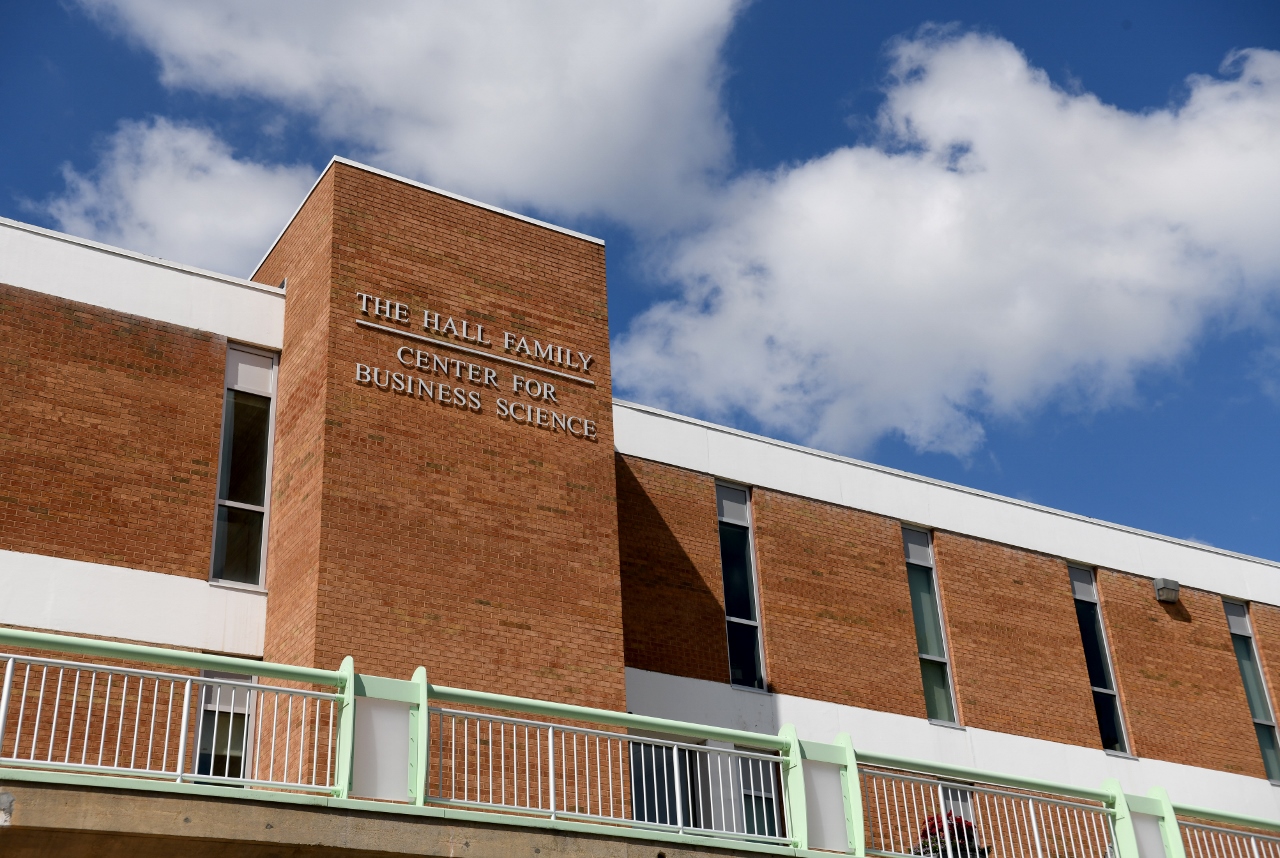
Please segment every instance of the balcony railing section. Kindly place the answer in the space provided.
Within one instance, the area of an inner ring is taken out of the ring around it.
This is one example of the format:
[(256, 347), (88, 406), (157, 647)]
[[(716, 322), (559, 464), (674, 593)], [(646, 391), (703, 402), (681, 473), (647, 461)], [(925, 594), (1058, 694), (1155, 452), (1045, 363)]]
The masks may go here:
[(1280, 837), (1262, 835), (1257, 833), (1181, 820), (1179, 826), (1186, 858), (1280, 858)]
[(925, 774), (859, 766), (868, 854), (890, 856), (932, 856), (940, 858), (1105, 858), (1114, 854), (1113, 811), (1103, 804), (1000, 788), (985, 784), (956, 782)]
[(427, 801), (640, 827), (686, 831), (786, 843), (781, 760), (776, 754), (736, 748), (723, 748), (456, 709), (432, 708), (429, 734), (432, 744)]
[[(420, 667), (409, 681), (357, 674), (349, 656), (336, 671), (2, 628), (0, 646), (105, 659), (112, 665), (30, 655), (0, 655), (0, 776), (38, 778), (31, 770), (107, 775), (133, 780), (239, 788), (219, 794), (267, 799), (274, 793), (315, 793), (348, 800), (359, 781), (363, 809), (404, 813), (407, 804), (485, 810), (494, 821), (564, 820), (656, 839), (680, 838), (723, 848), (826, 850), (862, 858), (1149, 858), (1153, 817), (1167, 858), (1280, 858), (1280, 823), (1222, 810), (1175, 805), (1159, 787), (1142, 796), (1126, 795), (1114, 779), (1093, 789), (857, 750), (846, 733), (830, 744), (801, 739), (790, 725), (771, 735), (431, 684)], [(409, 733), (384, 743), (368, 731), (401, 722)], [(356, 715), (365, 699), (380, 701), (371, 718), (358, 728)], [(383, 721), (390, 705), (400, 706), (406, 720)]]
[(336, 760), (335, 734), (338, 694), (258, 684), (249, 678), (208, 677), (22, 656), (0, 656), (4, 670), (0, 696), (0, 765), (104, 773), (138, 777), (327, 792), (333, 789)]

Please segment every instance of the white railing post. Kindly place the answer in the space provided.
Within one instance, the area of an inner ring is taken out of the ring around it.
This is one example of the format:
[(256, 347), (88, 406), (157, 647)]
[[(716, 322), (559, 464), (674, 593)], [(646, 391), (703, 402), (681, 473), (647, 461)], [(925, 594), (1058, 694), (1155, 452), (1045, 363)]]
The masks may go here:
[(1034, 799), (1028, 799), (1031, 834), (1036, 854), (1036, 858), (1043, 858), (1043, 853), (1039, 829), (1039, 821), (1037, 817), (1037, 806)]
[(948, 858), (954, 858), (951, 840), (952, 827), (947, 818), (947, 808), (945, 792), (945, 788), (942, 781), (937, 781), (939, 808), (938, 821), (941, 827), (941, 831), (945, 847), (945, 853)]
[(681, 748), (673, 745), (673, 760), (676, 814), (677, 830), (683, 834), (684, 823), (683, 804), (683, 787), (681, 773)]
[(3, 688), (0, 692), (0, 758), (3, 758), (3, 742), (11, 693), (12, 680), (15, 666), (15, 659), (11, 656), (7, 661), (4, 675)]
[(554, 749), (555, 741), (555, 732), (553, 726), (548, 726), (548, 764), (550, 796), (550, 814), (552, 819), (556, 819), (556, 810), (557, 806), (556, 795), (557, 788), (556, 784), (555, 753)]
[(412, 802), (420, 806), (424, 804), (428, 779), (430, 740), (429, 686), (425, 667), (419, 666), (414, 671), (411, 680), (417, 687), (418, 699), (415, 707), (411, 709), (410, 726), (409, 793)]
[(184, 772), (188, 724), (190, 712), (190, 703), (192, 682), (189, 677), (184, 684), (184, 693), (177, 759), (177, 782), (182, 782)]

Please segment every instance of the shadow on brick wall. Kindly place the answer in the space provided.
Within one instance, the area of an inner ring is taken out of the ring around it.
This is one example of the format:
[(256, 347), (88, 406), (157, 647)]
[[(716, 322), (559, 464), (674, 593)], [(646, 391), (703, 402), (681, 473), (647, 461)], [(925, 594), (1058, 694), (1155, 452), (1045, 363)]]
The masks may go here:
[[(618, 455), (616, 459), (624, 634), (627, 666), (646, 670), (719, 682), (729, 681), (723, 607), (719, 585), (718, 537), (713, 484), (681, 484), (662, 466), (654, 466), (655, 474), (637, 474), (630, 462)], [(705, 487), (706, 515), (685, 515), (698, 508)], [(681, 535), (672, 530), (673, 522)]]

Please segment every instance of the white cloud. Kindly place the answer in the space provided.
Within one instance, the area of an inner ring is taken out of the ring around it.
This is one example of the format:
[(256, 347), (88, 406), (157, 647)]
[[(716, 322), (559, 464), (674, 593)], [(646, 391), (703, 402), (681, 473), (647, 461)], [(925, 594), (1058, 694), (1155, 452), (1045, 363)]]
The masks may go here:
[(99, 164), (89, 176), (64, 167), (67, 192), (38, 206), (67, 232), (196, 266), (246, 277), (303, 198), (315, 178), (313, 167), (269, 165), (235, 159), (228, 146), (206, 129), (156, 119), (146, 122), (124, 122), (110, 140)]
[(267, 98), (315, 119), (323, 135), (384, 168), (505, 206), (535, 207), (550, 216), (606, 215), (641, 228), (668, 228), (682, 216), (692, 216), (705, 198), (706, 181), (724, 168), (730, 149), (729, 131), (718, 100), (721, 71), (718, 52), (733, 20), (734, 0), (642, 2), (402, 2), (277, 4), (257, 1), (176, 3), (171, 0), (83, 0), (91, 11), (156, 53), (165, 85), (230, 96), (246, 94)]
[(1023, 415), (1056, 394), (1096, 408), (1129, 392), (1139, 371), (1182, 357), (1213, 318), (1246, 316), (1280, 285), (1280, 53), (1253, 50), (1230, 57), (1221, 77), (1192, 77), (1186, 103), (1163, 110), (1133, 114), (1056, 88), (1009, 43), (991, 37), (933, 32), (897, 44), (877, 144), (841, 148), (813, 161), (734, 181), (720, 196), (710, 227), (680, 243), (665, 269), (681, 290), (681, 298), (652, 307), (614, 347), (615, 375), (622, 394), (723, 420), (747, 415), (767, 428), (824, 447), (857, 453), (886, 432), (901, 432), (915, 448), (966, 454), (982, 443), (984, 419)]
[[(732, 0), (702, 3), (329, 3), (298, 8), (258, 2), (174, 3), (157, 0), (82, 0), (94, 13), (156, 54), (166, 85), (232, 98), (251, 94), (309, 118), (338, 150), (480, 199), (564, 219), (600, 214), (662, 239), (649, 247), (682, 296), (645, 313), (615, 345), (615, 376), (622, 394), (733, 423), (744, 416), (767, 430), (828, 448), (857, 453), (887, 432), (901, 432), (916, 448), (966, 454), (982, 443), (984, 421), (1024, 414), (1056, 396), (1092, 408), (1123, 398), (1142, 370), (1179, 360), (1214, 319), (1246, 318), (1276, 291), (1280, 246), (1270, 233), (1280, 218), (1280, 54), (1258, 50), (1235, 55), (1219, 77), (1191, 77), (1185, 104), (1133, 114), (1056, 88), (1007, 41), (933, 30), (896, 44), (877, 143), (842, 148), (809, 162), (728, 180), (731, 136), (720, 102), (720, 53), (738, 5)], [(311, 171), (239, 161), (209, 132), (157, 121), (123, 126), (99, 169), (88, 177), (69, 172), (69, 192), (49, 206), (67, 230), (222, 270), (245, 271), (304, 193)]]

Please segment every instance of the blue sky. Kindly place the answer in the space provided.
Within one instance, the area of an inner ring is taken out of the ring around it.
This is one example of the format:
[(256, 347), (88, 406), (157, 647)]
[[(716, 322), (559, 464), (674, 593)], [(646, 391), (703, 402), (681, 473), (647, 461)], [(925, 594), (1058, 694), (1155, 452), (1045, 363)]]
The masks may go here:
[(499, 4), (311, 6), (308, 18), (276, 4), (174, 4), (128, 0), (6, 4), (0, 35), (0, 108), (8, 119), (0, 145), (0, 214), (244, 276), (332, 153), (600, 235), (607, 240), (618, 395), (974, 487), (1251, 554), (1280, 559), (1277, 429), (1280, 424), (1280, 250), (1280, 84), (1280, 6), (1264, 3), (719, 3), (518, 7)]

